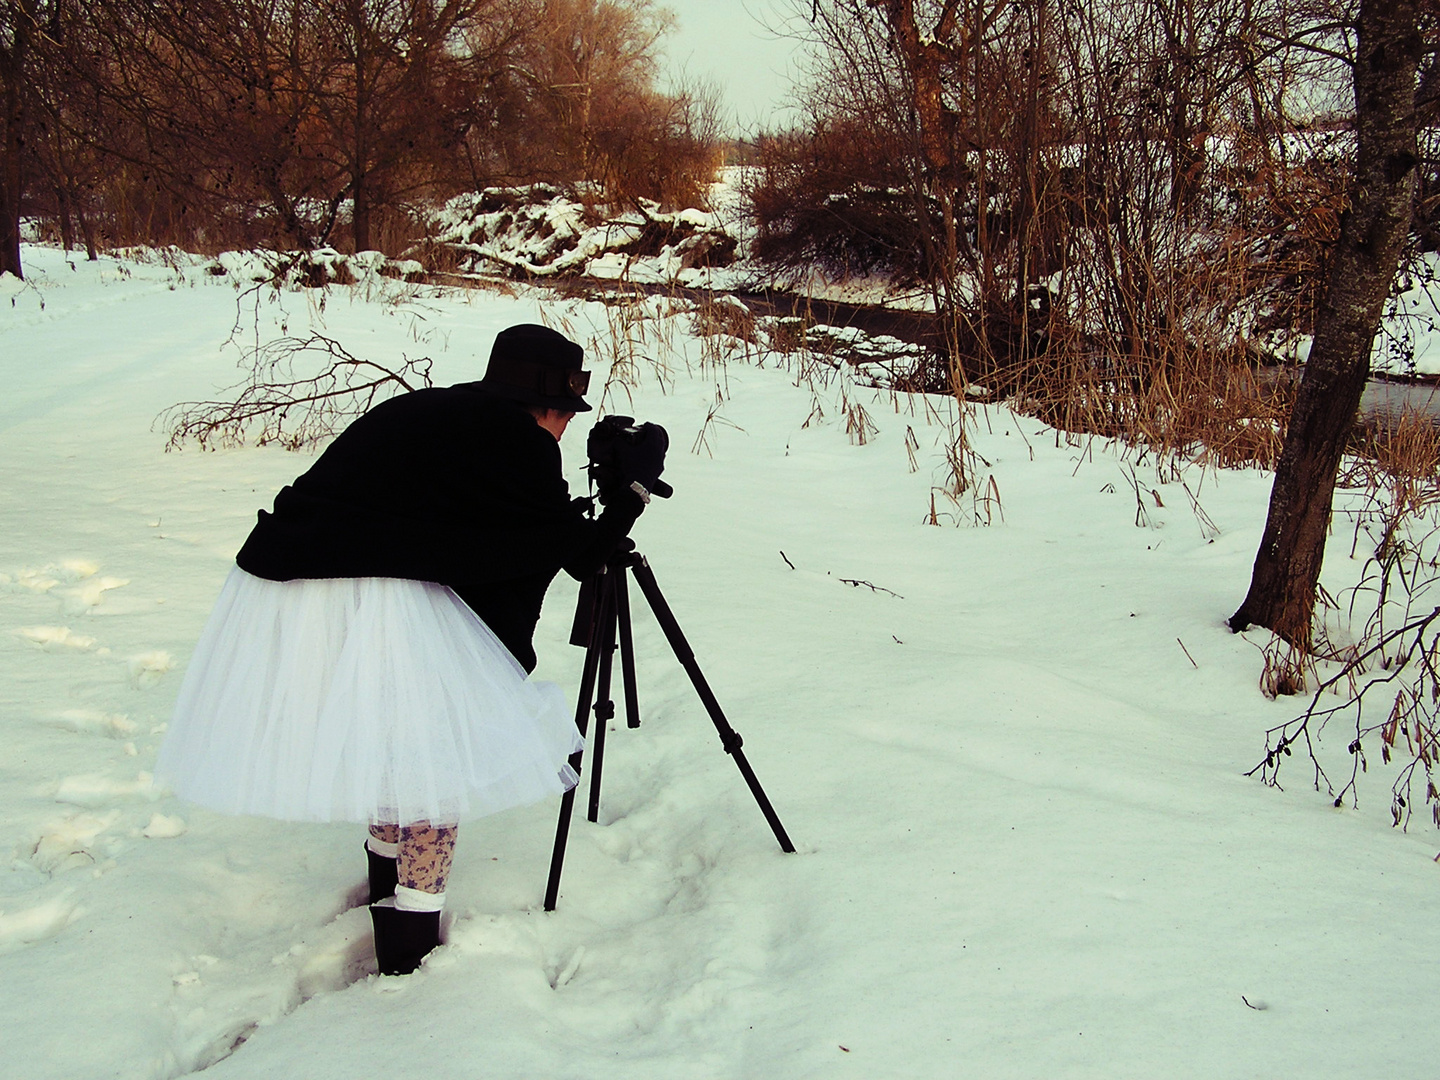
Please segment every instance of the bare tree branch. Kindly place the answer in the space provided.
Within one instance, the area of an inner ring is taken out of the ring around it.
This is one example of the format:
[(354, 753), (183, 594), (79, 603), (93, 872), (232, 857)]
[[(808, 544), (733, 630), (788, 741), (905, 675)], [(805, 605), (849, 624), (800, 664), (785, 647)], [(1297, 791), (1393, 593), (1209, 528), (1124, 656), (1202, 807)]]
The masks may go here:
[[(307, 338), (282, 337), (250, 351), (242, 365), (250, 368), (250, 377), (231, 388), (233, 398), (179, 403), (164, 411), (155, 422), (170, 429), (167, 449), (178, 449), (192, 439), (203, 449), (243, 445), (248, 440), (259, 446), (274, 442), (292, 451), (312, 446), (333, 436), (349, 422), (392, 394), (431, 386), (431, 360), (427, 357), (403, 360), (395, 367), (357, 358), (332, 339), (316, 333)], [(306, 368), (320, 368), (314, 374), (304, 374)]]

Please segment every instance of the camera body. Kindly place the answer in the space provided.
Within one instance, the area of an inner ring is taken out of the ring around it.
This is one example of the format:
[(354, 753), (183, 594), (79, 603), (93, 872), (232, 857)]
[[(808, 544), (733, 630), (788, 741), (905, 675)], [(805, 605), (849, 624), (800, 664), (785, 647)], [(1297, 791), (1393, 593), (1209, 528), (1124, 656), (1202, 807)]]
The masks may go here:
[(587, 443), (590, 470), (618, 466), (619, 448), (625, 444), (635, 444), (640, 440), (643, 428), (650, 425), (637, 425), (633, 417), (608, 415), (596, 422), (589, 432)]
[(609, 415), (594, 423), (587, 440), (588, 471), (597, 491), (603, 496), (619, 487), (627, 487), (637, 482), (650, 493), (667, 498), (672, 492), (670, 486), (660, 479), (669, 437), (662, 426), (652, 423), (637, 423), (631, 416)]

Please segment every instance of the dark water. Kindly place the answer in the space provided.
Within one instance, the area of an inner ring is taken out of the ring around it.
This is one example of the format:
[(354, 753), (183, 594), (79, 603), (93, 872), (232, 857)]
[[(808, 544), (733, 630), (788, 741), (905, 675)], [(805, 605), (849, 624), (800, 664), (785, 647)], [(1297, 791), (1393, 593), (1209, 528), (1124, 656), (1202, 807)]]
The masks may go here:
[(1427, 415), (1435, 424), (1440, 424), (1440, 385), (1432, 381), (1402, 381), (1387, 379), (1370, 379), (1363, 393), (1359, 413), (1361, 423), (1368, 426), (1389, 419), (1397, 419), (1407, 411)]
[(934, 315), (928, 312), (812, 299), (779, 292), (732, 293), (758, 316), (802, 317), (811, 322), (840, 327), (853, 327), (871, 335), (887, 335), (903, 341), (938, 350), (943, 344)]

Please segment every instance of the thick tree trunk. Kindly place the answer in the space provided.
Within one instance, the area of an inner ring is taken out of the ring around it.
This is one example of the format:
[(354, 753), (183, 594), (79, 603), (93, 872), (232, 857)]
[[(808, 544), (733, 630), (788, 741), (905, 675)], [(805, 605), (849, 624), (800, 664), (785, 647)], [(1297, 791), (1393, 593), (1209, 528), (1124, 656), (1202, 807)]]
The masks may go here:
[(371, 29), (365, 18), (365, 5), (359, 2), (351, 9), (351, 26), (354, 37), (354, 85), (351, 186), (353, 203), (352, 220), (353, 251), (358, 252), (371, 249), (372, 202), (370, 186), (371, 148), (371, 91), (374, 74), (371, 69), (369, 44)]
[[(18, 190), (12, 187), (9, 175), (0, 177), (0, 275), (9, 272), (22, 279), (23, 273), (20, 255), (20, 235), (18, 205)], [(10, 173), (6, 163), (0, 163), (0, 172)]]
[(918, 24), (914, 0), (877, 0), (876, 5), (883, 9), (888, 26), (895, 37), (911, 80), (911, 93), (925, 167), (933, 183), (948, 184), (953, 182), (957, 154), (954, 117), (945, 102), (944, 68), (948, 64), (954, 67), (962, 66), (969, 50), (967, 43), (954, 44), (950, 41), (956, 31), (960, 14), (958, 0), (946, 0), (930, 33), (924, 32)]
[(9, 49), (0, 44), (0, 80), (4, 86), (4, 94), (0, 101), (0, 274), (7, 272), (23, 278), (20, 254), (20, 214), (23, 185), (21, 162), (25, 122), (25, 96), (23, 90), (29, 40), (27, 20), (31, 13), (22, 6), (15, 16)]
[(1416, 77), (1421, 41), (1417, 30), (1418, 0), (1362, 0), (1357, 27), (1357, 48), (1354, 68), (1356, 155), (1349, 199), (1316, 322), (1315, 334), (1276, 471), (1266, 526), (1255, 562), (1249, 593), (1229, 624), (1237, 632), (1254, 623), (1269, 628), (1296, 647), (1310, 649), (1312, 618), (1338, 468), (1368, 374), (1374, 336), (1410, 224), (1417, 159), (1415, 104)]

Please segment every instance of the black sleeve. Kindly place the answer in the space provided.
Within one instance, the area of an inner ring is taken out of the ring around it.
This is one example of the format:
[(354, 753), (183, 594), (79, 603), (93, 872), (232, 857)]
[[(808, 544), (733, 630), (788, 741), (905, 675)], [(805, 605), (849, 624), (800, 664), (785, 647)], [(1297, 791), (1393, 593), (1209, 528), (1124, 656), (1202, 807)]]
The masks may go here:
[(627, 535), (645, 507), (644, 499), (632, 489), (626, 488), (615, 493), (600, 515), (590, 523), (593, 527), (589, 541), (564, 562), (563, 567), (570, 576), (578, 580), (585, 578), (599, 569), (619, 541)]
[(563, 477), (560, 449), (554, 438), (532, 423), (523, 437), (513, 438), (502, 447), (493, 448), (486, 461), (509, 457), (497, 473), (483, 478), (483, 486), (489, 494), (478, 507), (476, 549), (491, 556), (491, 574), (498, 580), (555, 572), (562, 568), (578, 580), (598, 569), (619, 541), (628, 533), (646, 505), (641, 497), (631, 489), (611, 501), (596, 519), (587, 515), (592, 504), (589, 498), (572, 499)]

